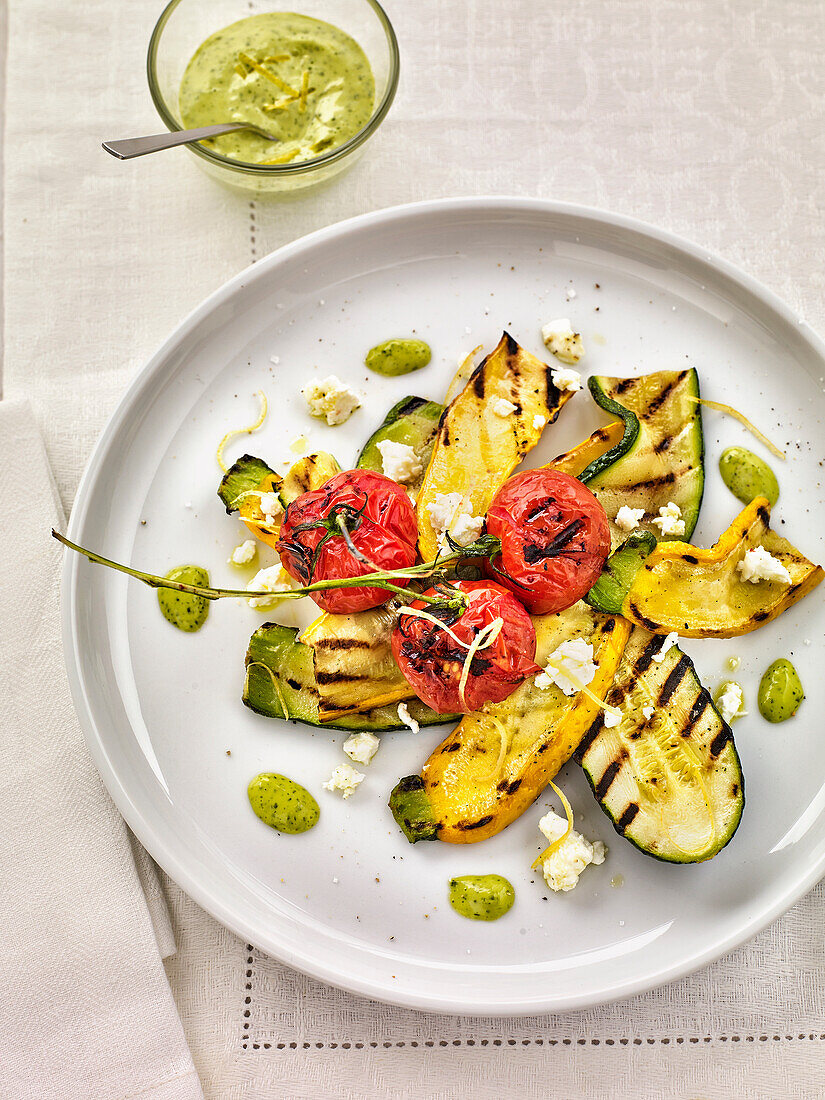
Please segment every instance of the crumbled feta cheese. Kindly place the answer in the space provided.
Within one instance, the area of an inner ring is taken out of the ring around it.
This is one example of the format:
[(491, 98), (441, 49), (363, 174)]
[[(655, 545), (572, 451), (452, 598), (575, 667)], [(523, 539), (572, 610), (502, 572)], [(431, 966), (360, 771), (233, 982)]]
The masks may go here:
[(503, 397), (499, 397), (492, 402), (492, 407), (495, 414), (501, 417), (508, 417), (515, 413), (517, 407), (514, 403)]
[(735, 719), (746, 714), (744, 710), (744, 696), (742, 687), (736, 681), (728, 681), (723, 685), (723, 689), (716, 699), (716, 706), (723, 720), (729, 724)]
[(275, 365), (279, 365), (280, 363), (280, 357), (276, 355), (274, 355), (270, 357), (270, 361)]
[[(569, 319), (561, 318), (545, 324), (541, 331), (542, 339), (550, 352), (563, 362), (574, 365), (584, 356), (584, 348), (581, 334), (577, 333), (572, 329)], [(557, 386), (561, 384), (556, 380), (554, 372), (554, 380)]]
[(308, 404), (310, 415), (325, 420), (329, 426), (335, 426), (344, 422), (361, 404), (357, 394), (346, 384), (333, 374), (322, 380), (310, 382), (301, 392)]
[(251, 563), (257, 555), (257, 543), (253, 540), (249, 538), (234, 548), (227, 562), (233, 565), (245, 565)]
[(543, 430), (547, 423), (547, 417), (540, 414), (536, 414), (533, 419), (533, 426), (534, 430), (539, 431)]
[(397, 709), (398, 716), (402, 723), (410, 729), (415, 734), (420, 733), (420, 725), (418, 721), (412, 717), (409, 711), (407, 703), (400, 702)]
[(566, 289), (566, 297), (568, 301), (576, 298), (577, 294), (576, 290), (571, 286)]
[[(594, 679), (597, 667), (593, 660), (594, 651), (592, 645), (581, 639), (562, 642), (548, 659), (548, 663), (544, 670), (535, 677), (535, 685), (541, 689), (548, 688), (554, 684), (560, 688), (565, 695), (571, 696), (579, 692), (582, 685), (587, 685)], [(571, 674), (576, 680), (571, 680), (565, 673)]]
[(264, 518), (268, 523), (272, 523), (277, 516), (281, 515), (285, 511), (277, 493), (273, 492), (265, 492), (260, 495), (259, 504), (260, 510)]
[(359, 772), (349, 764), (341, 764), (334, 768), (329, 780), (323, 784), (324, 789), (332, 792), (339, 791), (344, 799), (349, 798), (365, 778), (364, 774)]
[(662, 662), (671, 648), (678, 643), (678, 634), (675, 632), (671, 632), (666, 636), (662, 645), (658, 652), (653, 657), (653, 661)]
[(446, 494), (438, 493), (432, 502), (426, 505), (426, 509), (440, 549), (445, 550), (450, 549), (446, 537), (447, 532), (455, 542), (465, 547), (479, 538), (484, 522), (484, 517), (475, 517), (466, 499), (458, 491)]
[[(556, 892), (568, 892), (575, 888), (584, 869), (591, 864), (598, 865), (603, 864), (608, 850), (601, 841), (590, 842), (573, 828), (564, 840), (542, 863), (542, 872), (549, 888)], [(567, 820), (550, 811), (539, 822), (539, 828), (550, 844), (558, 840), (567, 831)]]
[(620, 529), (628, 533), (636, 529), (643, 518), (645, 514), (645, 510), (641, 508), (634, 508), (624, 505), (617, 512), (614, 522)]
[(665, 506), (659, 508), (659, 517), (651, 520), (652, 524), (659, 527), (662, 535), (684, 536), (685, 532), (685, 522), (681, 518), (682, 513), (680, 507), (675, 503), (671, 501)]
[(369, 764), (380, 746), (380, 739), (372, 733), (366, 731), (362, 731), (349, 737), (343, 744), (343, 751), (353, 762), (365, 765)]
[(653, 716), (655, 712), (655, 706), (644, 706), (642, 709), (642, 713), (646, 721), (650, 721)]
[(272, 593), (272, 595), (262, 595), (248, 598), (250, 608), (268, 608), (276, 605), (279, 601), (278, 593), (282, 593), (291, 590), (291, 581), (289, 576), (279, 564), (260, 570), (247, 586), (248, 591)]
[(738, 563), (736, 568), (744, 582), (757, 583), (764, 581), (791, 584), (791, 577), (787, 569), (781, 562), (760, 545), (746, 551), (742, 560)]
[(613, 728), (619, 725), (621, 721), (621, 715), (612, 713), (611, 711), (604, 711), (603, 716), (603, 724), (606, 729)]
[(554, 368), (551, 372), (553, 384), (560, 390), (575, 392), (579, 391), (582, 387), (581, 374), (571, 368)]
[(381, 455), (383, 472), (389, 478), (401, 484), (407, 484), (416, 479), (423, 471), (423, 465), (412, 446), (391, 440), (383, 440), (378, 443), (377, 447)]

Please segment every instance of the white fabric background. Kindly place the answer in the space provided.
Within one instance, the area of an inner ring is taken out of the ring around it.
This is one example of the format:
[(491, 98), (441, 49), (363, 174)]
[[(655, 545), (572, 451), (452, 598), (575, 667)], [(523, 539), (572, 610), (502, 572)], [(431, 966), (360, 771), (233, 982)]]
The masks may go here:
[[(90, 447), (132, 374), (185, 313), (223, 280), (274, 247), (338, 219), (398, 202), (452, 194), (513, 193), (580, 201), (639, 216), (691, 237), (763, 279), (822, 331), (825, 245), (825, 13), (818, 0), (420, 0), (386, 0), (400, 39), (403, 67), (397, 104), (360, 164), (324, 192), (280, 204), (259, 202), (222, 190), (196, 170), (185, 150), (120, 165), (99, 150), (100, 139), (158, 129), (143, 78), (144, 52), (159, 0), (102, 1), (10, 0), (5, 170), (5, 395), (32, 398), (64, 504), (69, 506)], [(457, 1021), (375, 1006), (296, 976), (237, 942), (167, 881), (179, 951), (168, 967), (172, 986), (206, 1093), (213, 1098), (498, 1095), (504, 1087), (519, 1097), (806, 1098), (821, 1096), (825, 1024), (822, 887), (755, 942), (693, 978), (641, 999), (589, 1013), (519, 1021)]]

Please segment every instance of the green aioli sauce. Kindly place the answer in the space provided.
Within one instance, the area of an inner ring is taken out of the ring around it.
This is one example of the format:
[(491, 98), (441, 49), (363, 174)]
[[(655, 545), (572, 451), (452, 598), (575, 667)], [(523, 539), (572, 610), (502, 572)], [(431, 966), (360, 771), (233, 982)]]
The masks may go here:
[(777, 723), (785, 721), (794, 715), (805, 696), (803, 688), (796, 669), (789, 660), (782, 658), (772, 663), (762, 677), (758, 692), (758, 705), (760, 713), (768, 722)]
[[(158, 600), (162, 614), (175, 627), (186, 632), (196, 632), (203, 626), (207, 618), (209, 609), (209, 601), (201, 596), (169, 589), (158, 589)], [(165, 575), (165, 579), (202, 587), (209, 587), (209, 574), (207, 570), (193, 565), (184, 565), (171, 570)]]
[(511, 883), (505, 877), (495, 874), (485, 875), (464, 875), (449, 880), (449, 900), (453, 909), (463, 917), (473, 920), (493, 921), (498, 919), (508, 912), (515, 900), (515, 892)]
[(261, 821), (278, 831), (290, 834), (303, 833), (313, 828), (319, 819), (320, 811), (317, 801), (306, 789), (283, 775), (276, 773), (260, 773), (248, 785), (248, 796), (252, 809)]
[(202, 143), (235, 161), (260, 164), (304, 162), (342, 145), (364, 127), (372, 115), (375, 93), (374, 77), (368, 60), (358, 43), (333, 24), (290, 12), (272, 12), (245, 18), (213, 34), (200, 45), (184, 72), (179, 93), (181, 121), (186, 128), (236, 121), (252, 122), (281, 140), (273, 143), (247, 130), (229, 134)]
[(746, 504), (750, 503), (755, 497), (765, 496), (773, 507), (779, 496), (779, 486), (773, 470), (763, 459), (746, 448), (739, 446), (734, 446), (726, 449), (720, 457), (719, 466), (721, 476), (725, 484), (737, 499)]
[(365, 358), (365, 364), (372, 371), (387, 376), (400, 376), (427, 367), (432, 355), (429, 345), (422, 340), (411, 338), (396, 338), (377, 345), (368, 352)]

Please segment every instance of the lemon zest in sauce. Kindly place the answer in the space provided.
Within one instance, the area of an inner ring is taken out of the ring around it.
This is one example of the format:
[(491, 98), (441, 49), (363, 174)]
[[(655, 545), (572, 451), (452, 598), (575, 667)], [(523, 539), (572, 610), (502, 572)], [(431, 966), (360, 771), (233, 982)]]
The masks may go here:
[(299, 94), (299, 109), (302, 113), (306, 110), (307, 102), (307, 97), (309, 86), (309, 71), (305, 69), (302, 73), (300, 93)]
[(742, 413), (730, 405), (706, 399), (689, 396), (689, 400), (726, 414), (737, 420), (761, 442), (775, 456), (784, 461), (786, 457), (785, 453), (775, 445)]
[(219, 444), (216, 453), (217, 462), (223, 473), (227, 473), (228, 467), (223, 460), (223, 453), (230, 440), (237, 436), (253, 433), (261, 427), (266, 419), (268, 412), (268, 402), (264, 392), (258, 389), (257, 393), (260, 403), (260, 411), (257, 420), (247, 427), (231, 430), (224, 435)]
[(284, 164), (294, 159), (298, 152), (297, 148), (277, 158), (257, 162), (264, 165), (275, 165)]
[(248, 54), (242, 51), (238, 54), (240, 62), (259, 73), (286, 93), (287, 93), (298, 99), (300, 92)]

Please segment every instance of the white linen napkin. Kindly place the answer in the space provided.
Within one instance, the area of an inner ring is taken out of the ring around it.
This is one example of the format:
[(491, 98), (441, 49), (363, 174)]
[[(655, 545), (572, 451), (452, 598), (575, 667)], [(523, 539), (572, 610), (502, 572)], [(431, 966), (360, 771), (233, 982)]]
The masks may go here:
[(159, 940), (168, 949), (172, 935), (152, 865), (143, 852), (141, 859), (154, 904), (148, 907), (126, 826), (108, 797), (83, 743), (65, 677), (59, 628), (60, 548), (50, 545), (49, 528), (62, 524), (55, 488), (31, 410), (26, 402), (0, 403), (0, 559), (4, 568), (0, 593), (0, 684), (2, 741), (0, 771), (0, 1092), (6, 1100), (125, 1100), (131, 1096), (159, 1100), (196, 1100), (203, 1095), (164, 971)]

